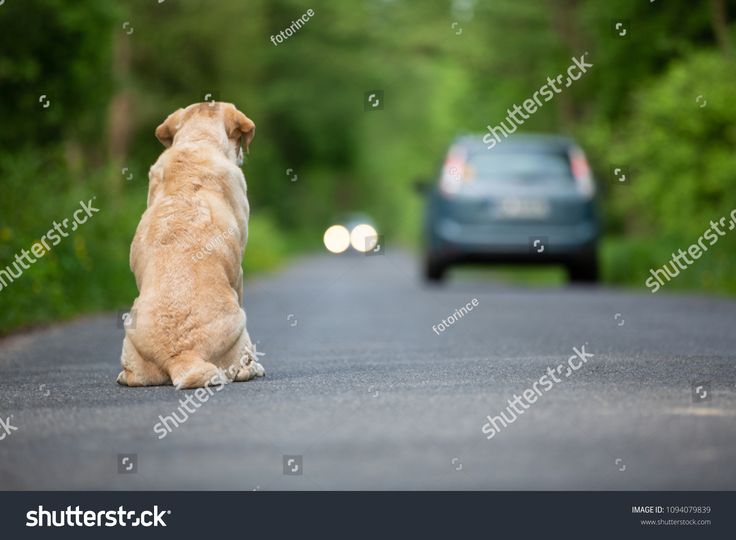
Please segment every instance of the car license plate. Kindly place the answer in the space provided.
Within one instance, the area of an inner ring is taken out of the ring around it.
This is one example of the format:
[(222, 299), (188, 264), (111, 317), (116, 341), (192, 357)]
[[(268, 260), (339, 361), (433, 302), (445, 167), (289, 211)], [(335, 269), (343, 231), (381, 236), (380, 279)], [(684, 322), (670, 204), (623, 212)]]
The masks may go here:
[(496, 217), (503, 219), (543, 219), (548, 217), (550, 213), (549, 203), (545, 200), (539, 199), (513, 198), (504, 198), (496, 208)]

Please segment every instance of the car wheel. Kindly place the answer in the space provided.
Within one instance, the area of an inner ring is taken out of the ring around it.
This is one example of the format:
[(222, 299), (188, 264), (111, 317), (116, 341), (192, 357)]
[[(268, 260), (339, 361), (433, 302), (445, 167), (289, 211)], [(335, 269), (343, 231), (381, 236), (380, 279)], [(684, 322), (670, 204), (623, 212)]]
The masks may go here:
[(425, 260), (424, 273), (425, 280), (432, 283), (441, 283), (445, 279), (448, 268), (448, 264), (444, 261), (433, 256), (429, 255)]
[(580, 283), (597, 283), (599, 280), (599, 267), (598, 263), (597, 250), (593, 248), (587, 251), (582, 255), (567, 265), (568, 274), (571, 282)]

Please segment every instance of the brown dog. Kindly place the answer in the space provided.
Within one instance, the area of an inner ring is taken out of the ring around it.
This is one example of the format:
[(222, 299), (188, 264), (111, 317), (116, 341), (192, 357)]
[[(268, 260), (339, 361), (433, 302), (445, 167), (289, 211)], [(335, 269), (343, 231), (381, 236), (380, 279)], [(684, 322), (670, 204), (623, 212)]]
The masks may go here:
[(248, 147), (254, 136), (256, 125), (233, 105), (226, 103), (198, 103), (172, 113), (156, 130), (155, 135), (167, 148), (149, 171), (148, 203), (137, 229), (131, 246), (130, 263), (140, 293), (134, 303), (126, 329), (121, 359), (123, 370), (116, 379), (121, 385), (136, 386), (174, 384), (178, 389), (195, 388), (233, 381), (246, 381), (265, 374), (246, 328), (246, 316), (242, 306), (243, 274), (241, 264), (246, 243), (249, 212), (244, 175), (238, 166), (242, 164), (242, 144)]

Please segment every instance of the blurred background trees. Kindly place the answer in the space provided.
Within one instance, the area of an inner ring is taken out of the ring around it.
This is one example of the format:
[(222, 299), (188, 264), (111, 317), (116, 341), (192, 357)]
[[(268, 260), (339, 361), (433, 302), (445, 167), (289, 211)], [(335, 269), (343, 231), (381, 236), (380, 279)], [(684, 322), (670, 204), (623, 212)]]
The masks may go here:
[[(273, 268), (292, 252), (320, 247), (322, 230), (345, 211), (364, 210), (375, 218), (390, 245), (416, 243), (422, 203), (410, 189), (415, 177), (433, 177), (450, 140), (459, 133), (479, 133), (506, 117), (506, 109), (522, 101), (586, 50), (593, 69), (527, 120), (524, 130), (570, 133), (587, 149), (603, 192), (607, 237), (604, 253), (604, 275), (609, 281), (640, 286), (650, 266), (663, 264), (672, 250), (693, 242), (710, 222), (736, 207), (736, 73), (733, 49), (736, 0), (667, 1), (499, 0), (354, 0), (342, 2), (287, 0), (149, 0), (115, 1), (9, 0), (0, 7), (0, 119), (0, 268), (47, 231), (54, 219), (67, 217), (80, 200), (96, 195), (101, 211), (86, 227), (57, 247), (0, 294), (0, 330), (86, 311), (127, 306), (136, 293), (127, 262), (129, 244), (145, 203), (148, 168), (162, 150), (152, 131), (172, 110), (206, 98), (233, 102), (257, 122), (257, 135), (244, 167), (253, 211), (251, 241), (245, 261), (246, 275)], [(734, 238), (727, 237), (700, 262), (670, 286), (736, 293)], [(269, 39), (311, 8), (316, 14), (290, 38), (275, 47)], [(383, 110), (364, 111), (364, 95), (371, 90), (384, 91)], [(615, 166), (625, 170), (630, 183), (621, 186), (613, 174)]]

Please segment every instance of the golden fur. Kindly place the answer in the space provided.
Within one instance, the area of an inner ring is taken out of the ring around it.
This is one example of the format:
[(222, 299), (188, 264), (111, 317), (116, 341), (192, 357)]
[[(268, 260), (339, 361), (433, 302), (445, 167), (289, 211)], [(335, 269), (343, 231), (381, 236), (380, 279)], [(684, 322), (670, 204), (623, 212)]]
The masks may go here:
[(140, 386), (174, 384), (178, 389), (195, 388), (232, 381), (245, 381), (264, 374), (246, 328), (246, 316), (242, 306), (243, 277), (241, 264), (247, 239), (249, 210), (244, 176), (237, 163), (242, 156), (241, 142), (248, 147), (255, 133), (255, 124), (233, 105), (226, 103), (198, 103), (172, 113), (156, 130), (156, 136), (167, 148), (150, 169), (148, 203), (131, 244), (130, 263), (139, 291), (131, 312), (130, 324), (126, 328), (121, 359), (123, 370), (116, 379), (121, 385)]

